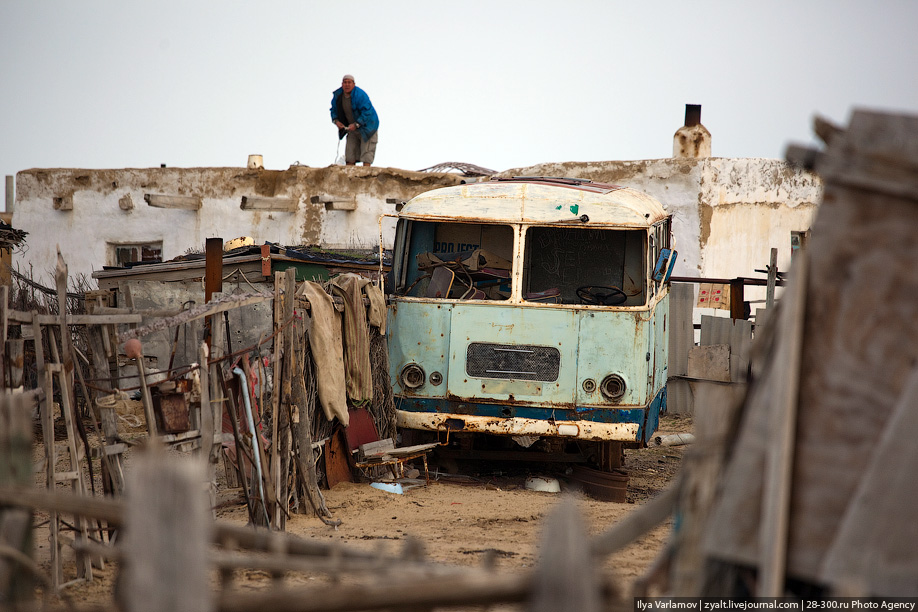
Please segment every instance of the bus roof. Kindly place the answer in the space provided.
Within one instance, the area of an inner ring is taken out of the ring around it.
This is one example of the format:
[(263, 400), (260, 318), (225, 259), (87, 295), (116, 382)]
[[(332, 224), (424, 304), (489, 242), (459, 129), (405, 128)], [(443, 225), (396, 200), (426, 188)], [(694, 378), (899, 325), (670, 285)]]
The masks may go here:
[(497, 223), (526, 223), (581, 224), (627, 227), (647, 227), (668, 216), (659, 202), (645, 193), (629, 188), (577, 179), (563, 179), (544, 177), (515, 177), (511, 179), (493, 179), (489, 181), (435, 189), (416, 196), (404, 205), (399, 214), (400, 218), (431, 220), (473, 221)]

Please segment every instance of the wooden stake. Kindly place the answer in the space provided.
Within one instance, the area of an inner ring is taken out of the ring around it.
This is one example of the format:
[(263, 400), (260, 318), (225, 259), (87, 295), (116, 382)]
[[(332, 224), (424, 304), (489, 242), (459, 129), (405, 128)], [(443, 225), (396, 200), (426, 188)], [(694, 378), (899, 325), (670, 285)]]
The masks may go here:
[(154, 410), (150, 393), (146, 379), (146, 375), (143, 355), (142, 354), (135, 359), (137, 365), (138, 375), (140, 381), (142, 394), (142, 401), (144, 409), (145, 418), (150, 438), (154, 438), (158, 436)]
[(766, 297), (766, 308), (772, 308), (774, 304), (774, 298), (777, 275), (777, 256), (778, 250), (772, 247), (770, 257), (770, 264), (768, 270)]
[(782, 332), (777, 345), (778, 355), (774, 361), (779, 367), (774, 386), (769, 444), (766, 450), (766, 469), (762, 499), (763, 509), (759, 537), (761, 557), (756, 595), (762, 597), (778, 597), (784, 594), (786, 561), (797, 415), (797, 408), (804, 322), (806, 308), (807, 258), (805, 253), (797, 258), (794, 274), (783, 300), (778, 327)]

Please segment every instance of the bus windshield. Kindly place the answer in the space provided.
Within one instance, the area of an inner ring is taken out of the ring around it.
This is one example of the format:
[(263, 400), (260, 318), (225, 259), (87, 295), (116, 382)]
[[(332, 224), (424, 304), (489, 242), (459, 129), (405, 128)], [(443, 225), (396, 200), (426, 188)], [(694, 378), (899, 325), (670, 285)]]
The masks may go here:
[(628, 305), (643, 305), (646, 300), (644, 287), (646, 266), (644, 253), (646, 249), (646, 232), (638, 230), (617, 230), (592, 228), (539, 226), (528, 228), (525, 234), (525, 253), (522, 273), (523, 300), (569, 304)]
[[(640, 230), (545, 226), (525, 227), (522, 268), (518, 272), (522, 277), (522, 301), (535, 303), (580, 304), (611, 306), (638, 306), (647, 303), (647, 292), (645, 287), (647, 232)], [(499, 224), (414, 221), (402, 220), (397, 231), (394, 273), (396, 282), (393, 290), (397, 295), (436, 299), (481, 300), (508, 300), (511, 296), (515, 238), (519, 226)]]

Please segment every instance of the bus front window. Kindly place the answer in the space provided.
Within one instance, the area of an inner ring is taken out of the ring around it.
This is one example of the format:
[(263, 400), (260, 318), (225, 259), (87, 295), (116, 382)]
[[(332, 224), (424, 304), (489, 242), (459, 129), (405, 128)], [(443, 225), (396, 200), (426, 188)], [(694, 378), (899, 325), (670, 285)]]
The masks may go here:
[(573, 227), (530, 227), (526, 232), (523, 277), (523, 299), (527, 301), (569, 304), (594, 304), (631, 306), (644, 304), (646, 300), (644, 286), (645, 266), (646, 232), (639, 230), (619, 230)]
[(401, 260), (396, 264), (398, 280), (394, 291), (400, 295), (437, 299), (483, 300), (507, 300), (510, 293), (514, 233), (512, 227), (506, 225), (415, 221), (408, 221), (404, 231), (404, 248), (398, 251)]

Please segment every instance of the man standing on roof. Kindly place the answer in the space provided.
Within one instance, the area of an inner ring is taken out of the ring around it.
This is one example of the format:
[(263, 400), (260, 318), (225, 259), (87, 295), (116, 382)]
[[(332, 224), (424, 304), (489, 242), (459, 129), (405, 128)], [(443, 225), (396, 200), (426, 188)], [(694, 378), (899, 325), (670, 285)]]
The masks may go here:
[(342, 86), (334, 91), (330, 111), (332, 120), (339, 130), (339, 140), (347, 136), (345, 157), (347, 165), (355, 165), (357, 161), (362, 161), (364, 166), (370, 166), (374, 160), (378, 137), (379, 120), (376, 112), (367, 94), (361, 88), (356, 87), (354, 77), (347, 73), (342, 80)]

